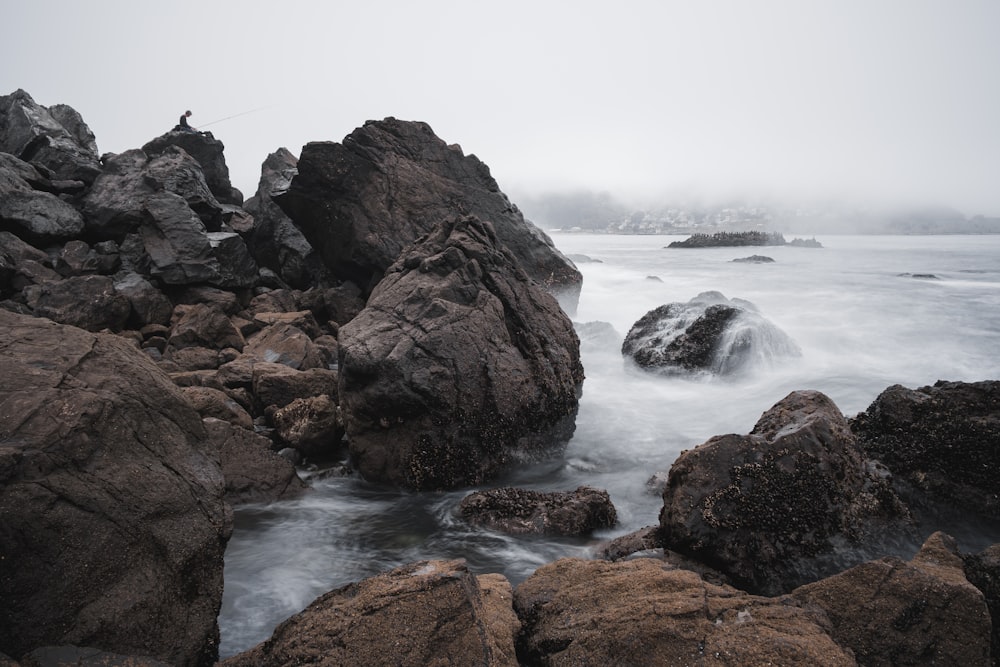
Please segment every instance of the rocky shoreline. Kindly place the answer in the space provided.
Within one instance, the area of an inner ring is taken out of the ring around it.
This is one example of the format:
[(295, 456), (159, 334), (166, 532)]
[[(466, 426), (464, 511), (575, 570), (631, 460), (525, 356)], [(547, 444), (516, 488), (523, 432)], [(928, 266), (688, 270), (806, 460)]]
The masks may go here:
[[(294, 498), (311, 492), (294, 467), (304, 462), (346, 466), (373, 482), (421, 491), (487, 486), (505, 470), (559, 454), (572, 433), (584, 374), (571, 315), (580, 292), (581, 274), (498, 188), (485, 163), (438, 138), (426, 123), (371, 120), (340, 142), (311, 142), (298, 158), (281, 148), (264, 160), (258, 192), (248, 200), (230, 184), (222, 144), (209, 134), (171, 131), (121, 155), (98, 155), (95, 137), (71, 106), (41, 107), (24, 90), (0, 98), (0, 512), (0, 665), (216, 665), (223, 561), (235, 504)], [(991, 665), (1000, 660), (1000, 546), (964, 555), (941, 524), (911, 560), (877, 556), (895, 536), (913, 540), (942, 506), (1000, 523), (1000, 381), (889, 388), (852, 421), (820, 392), (796, 391), (765, 412), (749, 435), (717, 435), (681, 456), (661, 479), (663, 506), (656, 525), (605, 545), (592, 560), (563, 559), (542, 567), (515, 588), (500, 574), (474, 574), (463, 561), (420, 561), (329, 592), (275, 629), (271, 639), (221, 665), (374, 664), (940, 664)], [(615, 510), (605, 491), (583, 487), (567, 494), (486, 488), (462, 502), (463, 520), (506, 532), (578, 535), (615, 524)], [(843, 568), (843, 551), (877, 555)]]

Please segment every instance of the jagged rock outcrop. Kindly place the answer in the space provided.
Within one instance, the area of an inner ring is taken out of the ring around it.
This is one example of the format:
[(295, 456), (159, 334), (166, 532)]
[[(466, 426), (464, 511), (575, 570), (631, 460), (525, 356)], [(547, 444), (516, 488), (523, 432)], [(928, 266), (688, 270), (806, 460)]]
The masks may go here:
[(389, 119), (368, 122), (339, 142), (311, 142), (302, 149), (297, 172), (287, 190), (274, 198), (296, 224), (338, 278), (351, 281), (369, 290), (397, 258), (405, 247), (436, 226), (442, 220), (460, 214), (472, 215), (492, 224), (500, 241), (507, 246), (528, 275), (561, 297), (570, 312), (575, 309), (582, 278), (577, 269), (554, 246), (546, 234), (529, 222), (501, 191), (486, 165), (473, 155), (465, 156), (457, 145), (446, 145), (426, 123)]
[(9, 95), (0, 96), (0, 152), (9, 153), (45, 171), (46, 178), (64, 181), (76, 181), (88, 185), (93, 182), (101, 170), (94, 137), (77, 112), (64, 105), (58, 105), (51, 110), (36, 103), (26, 91), (20, 89)]
[(505, 487), (479, 491), (465, 497), (459, 505), (458, 514), (467, 522), (511, 534), (525, 534), (579, 536), (590, 535), (593, 531), (613, 527), (617, 521), (617, 513), (607, 491), (588, 487), (580, 487), (573, 491), (559, 492), (542, 492), (526, 489)]
[(202, 421), (177, 388), (150, 360), (122, 337), (98, 334), (0, 310), (0, 434), (5, 445), (0, 450), (0, 533), (3, 552), (0, 567), (0, 651), (19, 656), (37, 647), (64, 644), (99, 647), (123, 653), (151, 656), (175, 665), (209, 665), (216, 656), (218, 640), (217, 614), (221, 603), (224, 549), (231, 530), (232, 515), (222, 499), (223, 481), (216, 452), (208, 444)]
[(221, 230), (223, 208), (209, 188), (199, 163), (180, 148), (170, 147), (153, 156), (147, 156), (142, 150), (132, 149), (106, 159), (103, 171), (83, 200), (83, 211), (86, 218), (87, 232), (95, 237), (120, 241), (126, 233), (134, 231), (144, 220), (147, 200), (151, 197), (170, 193), (182, 199), (204, 224), (208, 232)]
[(78, 236), (84, 228), (84, 218), (72, 205), (50, 192), (35, 188), (46, 181), (31, 165), (7, 153), (0, 153), (0, 231), (10, 231), (36, 244), (44, 244), (72, 239)]
[(333, 283), (332, 279), (321, 258), (300, 230), (272, 199), (287, 191), (297, 171), (298, 159), (286, 149), (282, 148), (268, 156), (262, 166), (261, 176), (256, 195), (245, 202), (244, 209), (254, 217), (254, 226), (244, 237), (257, 263), (272, 270), (289, 286), (300, 289), (305, 289), (311, 286)]
[(208, 132), (170, 131), (154, 139), (142, 146), (142, 151), (151, 157), (164, 153), (171, 147), (180, 147), (201, 166), (205, 181), (212, 193), (220, 203), (238, 206), (243, 204), (243, 194), (231, 184), (227, 165), (224, 158), (224, 144)]
[(900, 493), (917, 493), (934, 501), (1000, 520), (1000, 380), (969, 383), (940, 381), (932, 385), (913, 390), (896, 384), (883, 391), (869, 407), (851, 420), (851, 427), (867, 455), (881, 461), (898, 477), (906, 481), (911, 488)]
[(515, 652), (514, 640), (520, 625), (510, 605), (511, 588), (506, 579), (498, 575), (473, 576), (462, 561), (420, 561), (327, 593), (313, 602), (308, 608), (280, 624), (269, 639), (251, 650), (223, 661), (219, 667), (288, 667), (302, 664), (388, 666), (414, 666), (441, 664), (499, 666), (514, 667), (519, 664)]
[(721, 292), (704, 292), (686, 303), (670, 303), (650, 311), (634, 324), (622, 343), (622, 354), (632, 359), (641, 367), (667, 374), (698, 372), (729, 375), (749, 370), (756, 366), (800, 354), (798, 347), (785, 333), (763, 317), (751, 303), (738, 299), (728, 300)]
[(572, 431), (583, 376), (578, 340), (571, 323), (553, 298), (529, 278), (494, 232), (492, 226), (473, 217), (445, 221), (406, 251), (388, 270), (359, 315), (340, 329), (340, 400), (353, 461), (365, 478), (418, 489), (443, 489), (484, 483), (516, 459), (564, 444)]
[(793, 392), (762, 415), (749, 435), (723, 434), (681, 454), (671, 467), (659, 522), (666, 547), (700, 560), (730, 576), (734, 582), (752, 592), (774, 595), (842, 569), (840, 560), (825, 561), (824, 556), (835, 556), (844, 541), (855, 546), (874, 543), (893, 534), (907, 535), (907, 512), (884, 478), (871, 472), (842, 413), (828, 397), (816, 391)]
[(839, 644), (852, 650), (860, 665), (962, 665), (985, 667), (990, 665), (990, 615), (982, 592), (969, 582), (963, 571), (963, 561), (953, 539), (937, 532), (929, 538), (909, 563), (890, 557), (864, 563), (839, 574), (799, 588), (792, 592), (792, 598), (816, 605), (825, 611), (833, 625), (831, 635)]
[(765, 665), (856, 665), (852, 655), (830, 637), (830, 622), (821, 610), (793, 599), (760, 597), (704, 581), (698, 574), (653, 559), (642, 558), (614, 563), (564, 558), (540, 568), (515, 589), (514, 606), (523, 625), (517, 651), (523, 665)]

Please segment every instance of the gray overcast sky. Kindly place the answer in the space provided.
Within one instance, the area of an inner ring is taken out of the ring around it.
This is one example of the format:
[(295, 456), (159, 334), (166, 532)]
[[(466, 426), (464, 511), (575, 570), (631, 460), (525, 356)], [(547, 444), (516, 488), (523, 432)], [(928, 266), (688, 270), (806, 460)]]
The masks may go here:
[(172, 128), (181, 112), (190, 107), (194, 126), (250, 111), (206, 128), (224, 143), (233, 183), (251, 196), (265, 156), (282, 145), (297, 154), (308, 141), (338, 141), (366, 120), (387, 117), (427, 121), (441, 138), (481, 157), (508, 194), (585, 187), (625, 196), (687, 191), (708, 195), (759, 194), (790, 198), (837, 195), (953, 205), (968, 215), (1000, 213), (1000, 0), (826, 0), (582, 1), (368, 0), (352, 2), (224, 0), (153, 2), (135, 0), (0, 0), (0, 95), (23, 87), (42, 106), (65, 103), (77, 109), (94, 131), (101, 151), (118, 152), (138, 146)]

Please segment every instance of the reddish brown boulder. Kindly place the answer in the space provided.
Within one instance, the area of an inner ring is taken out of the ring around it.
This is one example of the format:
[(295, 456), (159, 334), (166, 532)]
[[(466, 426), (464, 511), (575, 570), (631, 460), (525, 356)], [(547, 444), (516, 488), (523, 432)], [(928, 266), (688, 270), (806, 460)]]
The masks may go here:
[(230, 503), (267, 502), (298, 496), (307, 486), (298, 476), (292, 464), (272, 450), (271, 441), (267, 438), (219, 419), (209, 418), (204, 420), (207, 433), (218, 449), (225, 483), (226, 498)]
[(642, 558), (614, 563), (564, 558), (542, 567), (515, 589), (514, 606), (523, 625), (517, 648), (522, 664), (558, 666), (595, 665), (797, 665), (856, 666), (853, 656), (830, 637), (830, 624), (822, 610), (789, 598), (768, 598), (753, 596), (730, 587), (710, 584), (693, 572), (676, 569), (658, 560)]
[(833, 624), (832, 637), (852, 650), (861, 664), (875, 667), (901, 665), (961, 665), (971, 667), (988, 667), (990, 663), (990, 616), (982, 593), (965, 578), (962, 559), (952, 539), (939, 532), (930, 537), (909, 563), (891, 557), (865, 563), (842, 573), (796, 589), (791, 596), (825, 609)]
[(421, 561), (332, 591), (320, 597), (306, 609), (282, 623), (267, 641), (246, 652), (223, 661), (219, 667), (289, 667), (307, 664), (327, 666), (352, 665), (407, 667), (422, 667), (426, 665), (449, 665), (517, 666), (513, 641), (520, 625), (510, 605), (511, 589), (506, 579), (497, 575), (473, 576), (462, 561)]

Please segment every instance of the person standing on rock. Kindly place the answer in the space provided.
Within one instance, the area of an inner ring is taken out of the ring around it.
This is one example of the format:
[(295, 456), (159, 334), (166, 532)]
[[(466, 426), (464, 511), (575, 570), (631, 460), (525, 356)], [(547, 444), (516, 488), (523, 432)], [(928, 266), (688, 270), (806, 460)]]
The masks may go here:
[(177, 131), (196, 132), (197, 130), (188, 124), (187, 120), (192, 114), (191, 110), (187, 110), (180, 116), (178, 125), (174, 128), (176, 132)]

